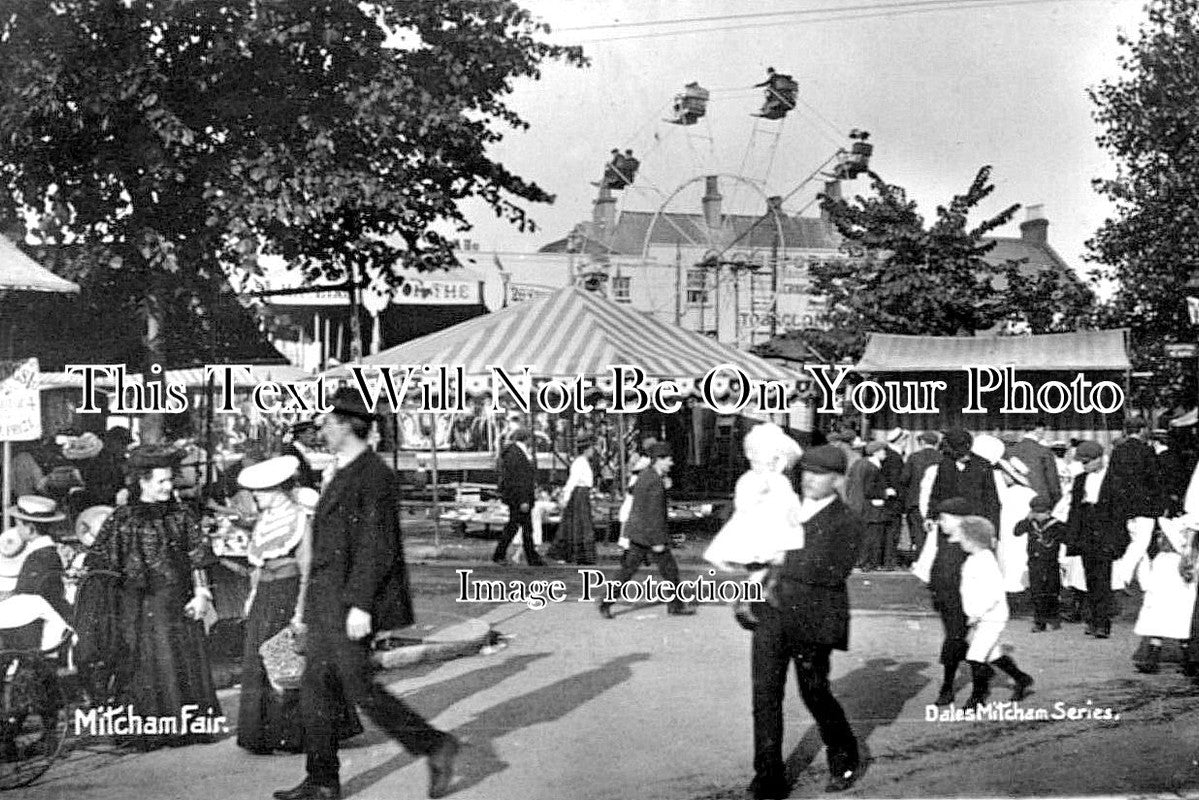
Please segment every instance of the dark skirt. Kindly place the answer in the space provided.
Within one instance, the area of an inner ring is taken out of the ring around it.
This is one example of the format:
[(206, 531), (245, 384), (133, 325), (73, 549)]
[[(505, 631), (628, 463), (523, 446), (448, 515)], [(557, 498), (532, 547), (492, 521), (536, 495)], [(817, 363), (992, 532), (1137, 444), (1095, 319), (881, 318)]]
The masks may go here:
[(195, 706), (190, 713), (201, 718), (221, 715), (210, 667), (202, 622), (189, 619), (184, 615), (184, 606), (192, 596), (188, 586), (169, 585), (157, 588), (127, 586), (120, 592), (122, 641), (127, 649), (117, 674), (117, 697), (119, 703), (132, 705), (131, 713), (144, 717), (174, 717), (180, 720), (180, 729), (174, 732), (125, 736), (122, 741), (142, 749), (210, 742), (216, 738), (213, 732), (193, 732), (182, 730), (184, 706)]
[[(260, 646), (288, 625), (293, 616), (299, 585), (299, 577), (261, 582), (245, 623), (237, 735), (237, 745), (257, 753), (278, 750), (302, 752), (304, 747), (302, 718), (299, 690), (289, 690), (280, 694), (271, 687), (259, 653)], [(340, 738), (349, 738), (363, 731), (355, 709), (343, 700), (338, 732)]]
[(572, 563), (585, 565), (596, 564), (596, 550), (589, 487), (575, 487), (564, 509), (557, 537), (551, 553), (555, 558)]

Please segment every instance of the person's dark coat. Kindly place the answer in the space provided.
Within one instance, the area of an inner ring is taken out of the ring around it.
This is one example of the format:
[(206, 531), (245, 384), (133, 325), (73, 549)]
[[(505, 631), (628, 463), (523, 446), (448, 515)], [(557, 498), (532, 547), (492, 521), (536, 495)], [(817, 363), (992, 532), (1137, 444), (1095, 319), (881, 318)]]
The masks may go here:
[(803, 549), (787, 551), (783, 565), (774, 569), (777, 582), (774, 588), (775, 601), (787, 619), (787, 626), (793, 629), (798, 640), (825, 645), (842, 650), (848, 650), (849, 618), (849, 601), (846, 582), (858, 557), (858, 549), (864, 534), (864, 523), (839, 498), (835, 499), (804, 524), (805, 544)]
[(928, 447), (917, 451), (910, 456), (904, 464), (900, 477), (900, 485), (898, 490), (903, 501), (904, 510), (911, 511), (919, 509), (920, 490), (921, 482), (928, 467), (942, 462), (943, 456), (936, 448)]
[(351, 606), (370, 613), (373, 631), (390, 630), (410, 625), (414, 620), (408, 577), (401, 539), (398, 490), (395, 475), (373, 451), (367, 450), (339, 470), (322, 493), (314, 513), (311, 568), (304, 621), (340, 628)]
[(1121, 508), (1113, 491), (1110, 471), (1102, 482), (1097, 502), (1093, 504), (1084, 503), (1086, 474), (1079, 475), (1074, 481), (1071, 493), (1071, 501), (1066, 533), (1067, 554), (1094, 557), (1104, 557), (1114, 560), (1120, 558), (1128, 547), (1130, 536), (1127, 530), (1126, 519), (1121, 516)]
[[(14, 594), (29, 594), (41, 596), (64, 620), (70, 621), (72, 617), (70, 607), (65, 599), (62, 562), (56, 548), (52, 544), (35, 549), (29, 553), (22, 564), (14, 590)], [(48, 543), (48, 538), (39, 540)]]
[(880, 467), (886, 488), (893, 490), (893, 494), (886, 497), (885, 510), (888, 516), (893, 517), (899, 516), (903, 509), (901, 490), (902, 484), (902, 477), (905, 461), (904, 456), (888, 444), (883, 452), (885, 456)]
[(1113, 513), (1123, 521), (1136, 517), (1157, 517), (1161, 515), (1165, 504), (1162, 491), (1162, 482), (1158, 472), (1158, 458), (1151, 445), (1138, 437), (1126, 437), (1113, 446), (1108, 463), (1105, 485), (1110, 487)]
[(628, 519), (622, 530), (623, 534), (633, 543), (648, 547), (665, 545), (669, 542), (668, 533), (667, 503), (664, 482), (657, 471), (651, 466), (640, 471), (632, 491), (632, 504)]
[(934, 484), (931, 491), (929, 509), (930, 516), (935, 516), (935, 510), (941, 501), (954, 497), (964, 498), (969, 505), (972, 514), (987, 518), (999, 531), (1000, 515), (1000, 503), (994, 477), (994, 468), (984, 459), (970, 452), (966, 457), (963, 468), (959, 469), (957, 462), (946, 458), (939, 464)]
[(531, 509), (535, 499), (536, 470), (533, 463), (517, 443), (510, 443), (503, 451), (501, 457), (501, 465), (500, 488), (501, 498), (506, 505), (518, 507), (522, 504), (528, 504)]
[(1047, 497), (1052, 504), (1056, 504), (1062, 496), (1062, 490), (1055, 460), (1052, 451), (1032, 438), (1025, 437), (1008, 446), (1006, 452), (1008, 458), (1018, 458), (1028, 469), (1028, 486), (1039, 495)]
[[(885, 473), (880, 467), (875, 465), (871, 459), (863, 459), (865, 465), (862, 469), (862, 486), (863, 504), (860, 515), (865, 523), (883, 523), (888, 519), (887, 490), (888, 486)], [(884, 466), (888, 461), (884, 460)]]

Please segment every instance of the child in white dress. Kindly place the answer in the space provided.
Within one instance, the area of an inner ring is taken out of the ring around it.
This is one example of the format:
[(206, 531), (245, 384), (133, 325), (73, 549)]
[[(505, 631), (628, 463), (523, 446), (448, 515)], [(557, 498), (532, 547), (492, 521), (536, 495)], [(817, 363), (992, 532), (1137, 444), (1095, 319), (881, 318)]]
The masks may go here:
[(728, 570), (738, 566), (754, 570), (750, 577), (751, 582), (762, 583), (768, 574), (767, 564), (781, 564), (786, 550), (803, 548), (803, 529), (799, 518), (800, 500), (783, 471), (798, 460), (803, 451), (780, 427), (772, 423), (764, 423), (754, 427), (745, 437), (743, 445), (751, 468), (739, 478), (735, 488), (733, 515), (714, 538), (704, 554), (704, 559), (721, 569)]

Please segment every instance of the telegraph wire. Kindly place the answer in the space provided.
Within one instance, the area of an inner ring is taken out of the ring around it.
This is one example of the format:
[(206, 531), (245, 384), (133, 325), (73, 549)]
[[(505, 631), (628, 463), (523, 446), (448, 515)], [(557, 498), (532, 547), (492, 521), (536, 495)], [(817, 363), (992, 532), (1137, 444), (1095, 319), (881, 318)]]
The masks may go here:
[[(971, 2), (964, 0), (929, 0), (922, 4), (874, 4), (870, 7), (878, 10), (867, 10), (867, 6), (852, 7), (861, 9), (864, 13), (844, 13), (853, 9), (826, 8), (809, 10), (814, 16), (800, 19), (721, 26), (658, 31), (616, 36), (604, 36), (574, 40), (579, 45), (590, 45), (621, 41), (705, 33), (716, 33), (800, 23), (847, 21), (899, 16), (948, 10), (985, 9), (1012, 6), (1022, 6), (1090, 2), (1095, 0), (978, 0)], [(624, 25), (645, 24), (680, 24), (691, 20), (679, 20), (666, 22), (624, 23)], [(552, 35), (584, 29), (555, 28)], [(693, 21), (706, 22), (709, 18), (697, 18)], [(786, 12), (793, 16), (802, 12)], [(606, 28), (621, 25), (615, 23)]]

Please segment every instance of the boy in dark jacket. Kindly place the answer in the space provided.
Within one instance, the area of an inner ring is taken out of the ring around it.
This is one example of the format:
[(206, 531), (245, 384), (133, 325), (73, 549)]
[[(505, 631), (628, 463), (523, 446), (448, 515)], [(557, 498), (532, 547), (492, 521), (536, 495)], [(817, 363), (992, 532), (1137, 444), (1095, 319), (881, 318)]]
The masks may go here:
[(1017, 523), (1013, 532), (1015, 536), (1028, 536), (1027, 548), (1030, 585), (1034, 607), (1034, 621), (1032, 632), (1044, 632), (1049, 625), (1056, 631), (1061, 627), (1059, 600), (1061, 589), (1061, 575), (1059, 565), (1059, 552), (1065, 528), (1062, 523), (1050, 515), (1052, 505), (1050, 499), (1043, 495), (1037, 495), (1030, 503), (1029, 517)]

